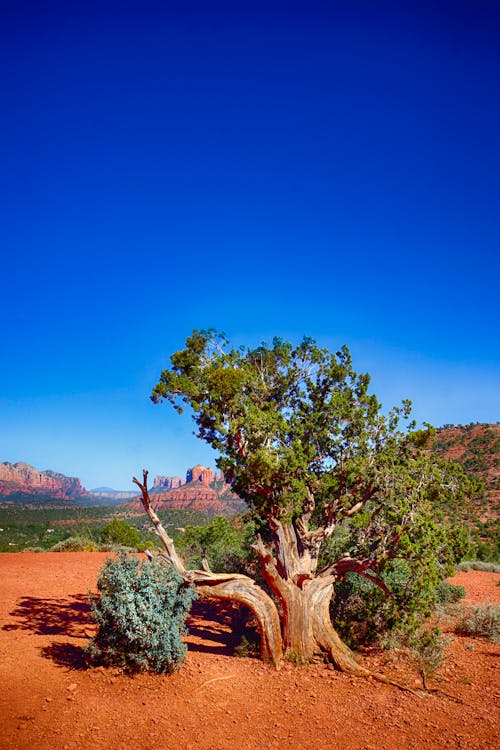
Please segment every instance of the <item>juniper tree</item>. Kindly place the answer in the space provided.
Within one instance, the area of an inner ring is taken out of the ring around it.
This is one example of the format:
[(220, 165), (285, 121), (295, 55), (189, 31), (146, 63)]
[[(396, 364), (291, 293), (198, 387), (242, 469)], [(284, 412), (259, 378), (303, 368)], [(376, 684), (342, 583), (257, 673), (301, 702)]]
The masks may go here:
[[(398, 555), (419, 556), (419, 543), (432, 575), (446, 541), (434, 510), (436, 497), (459, 489), (447, 473), (446, 464), (436, 462), (425, 448), (432, 428), (418, 429), (410, 419), (411, 407), (409, 400), (385, 413), (375, 395), (369, 393), (369, 375), (355, 373), (347, 346), (332, 354), (307, 337), (297, 347), (277, 338), (254, 349), (232, 348), (222, 333), (194, 330), (184, 349), (171, 355), (171, 368), (164, 370), (152, 394), (153, 402), (169, 401), (180, 414), (188, 406), (196, 423), (198, 435), (220, 454), (217, 464), (234, 490), (265, 523), (267, 534), (258, 535), (253, 546), (267, 587), (262, 587), (246, 575), (212, 572), (205, 560), (203, 570), (187, 571), (152, 507), (147, 487), (147, 471), (142, 482), (133, 478), (142, 491), (143, 504), (165, 546), (165, 555), (183, 577), (195, 585), (199, 593), (240, 602), (251, 608), (260, 628), (262, 657), (278, 664), (284, 656), (303, 663), (321, 655), (342, 670), (354, 674), (366, 674), (336, 633), (330, 618), (329, 606), (335, 583), (351, 572), (363, 576), (391, 596), (381, 574), (388, 560)], [(329, 544), (336, 555), (319, 564), (321, 550)], [(346, 543), (330, 545), (333, 537)]]

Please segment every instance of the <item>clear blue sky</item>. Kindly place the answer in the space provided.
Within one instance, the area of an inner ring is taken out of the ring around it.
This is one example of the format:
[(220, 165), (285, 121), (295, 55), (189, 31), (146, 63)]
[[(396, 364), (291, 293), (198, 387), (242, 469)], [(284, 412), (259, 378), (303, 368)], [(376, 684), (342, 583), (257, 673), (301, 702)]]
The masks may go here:
[(358, 370), (371, 372), (373, 388), (387, 407), (407, 396), (414, 402), (416, 418), (437, 424), (500, 420), (499, 316), (500, 178), (500, 4), (494, 0), (414, 2), (181, 2), (19, 2), (3, 4), (0, 28), (1, 98), (1, 213), (0, 461), (20, 461), (78, 476), (88, 488), (103, 484), (129, 489), (131, 476), (147, 466), (151, 473), (178, 474), (196, 462), (214, 464), (212, 452), (193, 436), (190, 418), (149, 402), (149, 394), (171, 352), (181, 347), (193, 328), (217, 327), (238, 344), (255, 344), (278, 335), (297, 341), (305, 334), (334, 349), (347, 342)]

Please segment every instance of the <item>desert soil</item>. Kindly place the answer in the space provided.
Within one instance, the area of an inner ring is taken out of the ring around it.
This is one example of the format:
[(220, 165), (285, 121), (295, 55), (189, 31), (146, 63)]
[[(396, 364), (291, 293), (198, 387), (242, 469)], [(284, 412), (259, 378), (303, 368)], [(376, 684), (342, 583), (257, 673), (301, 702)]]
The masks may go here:
[[(148, 750), (167, 747), (182, 750), (230, 750), (292, 747), (297, 749), (388, 750), (395, 748), (496, 748), (500, 734), (498, 703), (500, 684), (496, 668), (500, 647), (481, 639), (456, 637), (448, 649), (448, 658), (431, 686), (444, 692), (415, 695), (374, 681), (344, 676), (321, 664), (300, 668), (287, 665), (278, 672), (254, 659), (233, 656), (234, 641), (227, 609), (197, 603), (190, 620), (189, 649), (184, 668), (172, 676), (154, 675), (126, 676), (115, 669), (85, 668), (81, 650), (92, 634), (87, 593), (95, 584), (97, 573), (107, 555), (100, 553), (0, 554), (1, 587), (0, 616), (0, 681), (0, 746), (5, 749), (70, 750), (93, 748)], [(469, 602), (500, 601), (499, 574), (467, 572), (452, 579), (466, 588)], [(367, 665), (416, 689), (420, 682), (403, 656), (389, 658), (374, 651), (359, 657)]]

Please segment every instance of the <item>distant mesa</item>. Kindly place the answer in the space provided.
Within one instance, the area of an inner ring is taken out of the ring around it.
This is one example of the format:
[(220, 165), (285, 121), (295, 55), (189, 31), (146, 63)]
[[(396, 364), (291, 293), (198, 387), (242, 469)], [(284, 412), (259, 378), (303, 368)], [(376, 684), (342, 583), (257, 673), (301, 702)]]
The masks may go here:
[[(217, 472), (199, 464), (188, 469), (185, 480), (178, 476), (156, 476), (153, 482), (153, 487), (150, 493), (156, 510), (171, 509), (195, 510), (207, 513), (211, 515), (222, 515), (230, 517), (236, 515), (245, 509), (246, 505), (232, 490), (229, 484), (225, 482), (222, 472)], [(141, 500), (137, 497), (126, 505), (137, 509), (142, 508)]]
[(185, 480), (180, 477), (176, 476), (172, 477), (164, 476), (156, 476), (154, 479), (153, 489), (163, 489), (168, 490), (175, 489), (185, 484)]
[[(96, 488), (90, 491), (84, 488), (78, 478), (66, 476), (51, 470), (41, 471), (23, 462), (13, 463), (0, 463), (0, 503), (33, 503), (62, 506), (81, 505), (125, 505), (142, 512), (142, 507), (137, 490), (115, 490), (106, 486)], [(500, 425), (498, 424), (447, 425), (437, 430), (432, 451), (443, 459), (457, 461), (462, 464), (465, 470), (482, 481), (484, 485), (484, 492), (468, 502), (480, 520), (485, 522), (500, 515)], [(214, 515), (234, 516), (243, 511), (247, 506), (233, 491), (231, 486), (226, 482), (222, 473), (198, 464), (187, 469), (184, 480), (181, 476), (155, 476), (150, 493), (156, 509), (186, 509), (202, 511)]]
[(34, 498), (41, 498), (45, 497), (52, 500), (64, 501), (68, 503), (80, 502), (84, 499), (90, 499), (91, 495), (81, 484), (80, 479), (73, 477), (69, 477), (51, 470), (41, 471), (23, 462), (12, 464), (8, 462), (0, 463), (0, 499), (9, 497), (18, 500), (24, 498), (28, 501)]
[(191, 468), (187, 469), (185, 480), (178, 476), (155, 476), (152, 490), (173, 490), (190, 483), (200, 483), (208, 486), (215, 482), (223, 482), (224, 478), (222, 473), (215, 472), (210, 468), (198, 464)]

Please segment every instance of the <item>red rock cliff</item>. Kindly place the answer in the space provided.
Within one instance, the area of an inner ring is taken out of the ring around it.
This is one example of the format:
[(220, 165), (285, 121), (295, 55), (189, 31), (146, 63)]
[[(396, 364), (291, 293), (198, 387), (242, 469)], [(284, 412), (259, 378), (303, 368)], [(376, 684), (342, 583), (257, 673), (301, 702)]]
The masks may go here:
[(196, 465), (195, 467), (188, 469), (186, 477), (186, 483), (193, 482), (200, 482), (206, 485), (210, 485), (214, 478), (212, 469), (205, 467), (201, 465)]
[(13, 464), (6, 462), (0, 464), (0, 497), (7, 497), (13, 494), (20, 493), (28, 495), (45, 495), (50, 498), (71, 500), (86, 496), (89, 494), (82, 486), (78, 478), (70, 477), (51, 471), (41, 471), (23, 462)]

